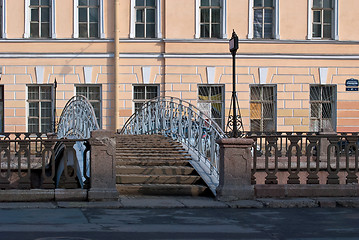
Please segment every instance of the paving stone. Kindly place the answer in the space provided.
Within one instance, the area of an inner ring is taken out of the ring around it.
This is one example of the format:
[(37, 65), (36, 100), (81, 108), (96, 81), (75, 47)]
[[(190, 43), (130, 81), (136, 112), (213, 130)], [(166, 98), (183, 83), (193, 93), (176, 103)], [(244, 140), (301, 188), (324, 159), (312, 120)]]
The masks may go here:
[(119, 200), (123, 207), (126, 208), (183, 208), (186, 206), (185, 205), (178, 201), (176, 198), (172, 197), (166, 197), (160, 196), (162, 197), (150, 196), (142, 196), (138, 197), (134, 196), (120, 196)]
[(306, 198), (286, 199), (271, 199), (265, 198), (267, 199), (258, 199), (256, 200), (262, 203), (264, 207), (271, 208), (309, 208), (318, 207), (318, 203), (315, 200)]
[(61, 208), (99, 208), (114, 209), (121, 208), (123, 207), (121, 203), (117, 201), (102, 201), (104, 202), (99, 201), (97, 202), (57, 202), (57, 206)]
[(335, 199), (333, 198), (317, 198), (316, 200), (321, 208), (335, 208), (337, 205), (337, 203)]
[(338, 207), (353, 208), (359, 208), (359, 199), (357, 198), (339, 198), (341, 199), (337, 199), (336, 202)]
[(0, 209), (52, 209), (57, 208), (57, 205), (55, 203), (51, 202), (1, 202), (0, 205)]
[(217, 201), (213, 198), (199, 197), (190, 197), (184, 198), (186, 197), (181, 197), (176, 200), (183, 204), (186, 208), (227, 208), (229, 207), (228, 204), (227, 204), (223, 202)]
[(229, 206), (231, 208), (263, 208), (263, 203), (259, 201), (253, 200), (238, 200), (240, 201), (226, 202)]

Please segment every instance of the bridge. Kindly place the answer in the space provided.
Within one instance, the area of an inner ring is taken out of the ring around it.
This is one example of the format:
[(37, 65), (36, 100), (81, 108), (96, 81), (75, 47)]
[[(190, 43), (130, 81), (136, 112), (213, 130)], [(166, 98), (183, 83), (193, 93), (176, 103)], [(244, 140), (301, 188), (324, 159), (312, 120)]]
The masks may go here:
[(219, 162), (219, 146), (216, 140), (227, 137), (216, 122), (196, 107), (188, 102), (182, 100), (178, 98), (170, 97), (158, 97), (147, 102), (127, 120), (124, 126), (119, 132), (120, 134), (135, 135), (149, 135), (160, 134), (180, 143), (191, 156), (189, 160), (190, 163), (205, 182), (215, 196), (216, 194), (216, 189), (219, 183), (219, 174), (218, 170)]

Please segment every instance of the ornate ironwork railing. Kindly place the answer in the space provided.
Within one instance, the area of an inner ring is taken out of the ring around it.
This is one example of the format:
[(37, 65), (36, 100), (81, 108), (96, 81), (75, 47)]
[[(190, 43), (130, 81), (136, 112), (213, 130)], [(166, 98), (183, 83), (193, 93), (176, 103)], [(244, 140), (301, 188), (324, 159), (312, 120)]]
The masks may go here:
[(196, 160), (194, 163), (199, 163), (202, 169), (198, 169), (194, 166), (213, 191), (218, 184), (219, 146), (215, 140), (226, 137), (224, 132), (213, 120), (191, 104), (178, 98), (160, 97), (147, 102), (134, 114), (129, 118), (120, 132), (120, 134), (162, 134), (180, 142), (185, 146)]
[(61, 115), (57, 130), (57, 137), (61, 139), (62, 138), (80, 139), (83, 138), (87, 139), (90, 138), (90, 133), (91, 131), (99, 129), (99, 127), (94, 110), (92, 106), (87, 99), (87, 98), (81, 95), (76, 95), (69, 100), (65, 106), (63, 111)]
[[(81, 170), (77, 168), (78, 164), (78, 157), (75, 151), (75, 145), (77, 140), (61, 139), (49, 139), (45, 136), (40, 134), (16, 133), (5, 133), (1, 135), (6, 137), (0, 139), (0, 189), (31, 189), (35, 188), (52, 189), (56, 187), (67, 188), (78, 188), (81, 184), (76, 174)], [(87, 179), (84, 183), (85, 187), (89, 180), (88, 170), (89, 168), (88, 163), (84, 161), (83, 171), (82, 175)], [(61, 166), (64, 170), (61, 176), (57, 176), (58, 172), (55, 169)], [(55, 160), (61, 155), (65, 160), (61, 163)], [(89, 145), (86, 143), (87, 147), (84, 156), (88, 155)], [(56, 146), (62, 145), (61, 149)], [(82, 142), (87, 140), (80, 139)], [(35, 135), (38, 137), (31, 138)], [(11, 138), (16, 135), (15, 139)], [(63, 164), (63, 166), (58, 165)]]
[(358, 166), (359, 144), (359, 133), (342, 133), (325, 135), (318, 133), (291, 133), (287, 134), (283, 133), (259, 134), (248, 133), (246, 137), (254, 139), (254, 143), (252, 153), (253, 157), (252, 174), (252, 184), (304, 184), (323, 184), (358, 183)]

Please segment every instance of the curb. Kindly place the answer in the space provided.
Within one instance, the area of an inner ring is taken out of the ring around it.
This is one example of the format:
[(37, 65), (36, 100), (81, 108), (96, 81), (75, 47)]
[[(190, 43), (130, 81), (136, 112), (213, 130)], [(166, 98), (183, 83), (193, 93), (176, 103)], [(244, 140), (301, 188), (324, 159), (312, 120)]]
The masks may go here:
[(116, 201), (98, 201), (94, 202), (82, 201), (68, 201), (46, 202), (0, 202), (0, 209), (46, 209), (69, 208), (92, 208), (115, 209), (127, 209), (131, 208), (142, 209), (160, 208), (165, 209), (188, 208), (216, 208), (251, 209), (260, 209), (267, 208), (271, 209), (276, 208), (359, 208), (359, 198), (303, 198), (281, 199), (275, 199), (265, 198), (253, 200), (242, 200), (223, 202), (218, 201), (212, 198), (198, 197), (171, 197), (139, 196), (122, 196)]

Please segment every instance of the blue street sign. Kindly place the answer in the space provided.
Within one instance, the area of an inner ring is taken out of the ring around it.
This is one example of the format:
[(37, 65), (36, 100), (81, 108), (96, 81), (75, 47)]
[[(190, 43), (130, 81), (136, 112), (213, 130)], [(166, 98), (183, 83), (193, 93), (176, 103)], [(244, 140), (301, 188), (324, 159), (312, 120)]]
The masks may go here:
[(359, 85), (359, 81), (356, 79), (351, 78), (351, 79), (346, 80), (346, 84), (344, 84), (348, 87), (358, 87)]

